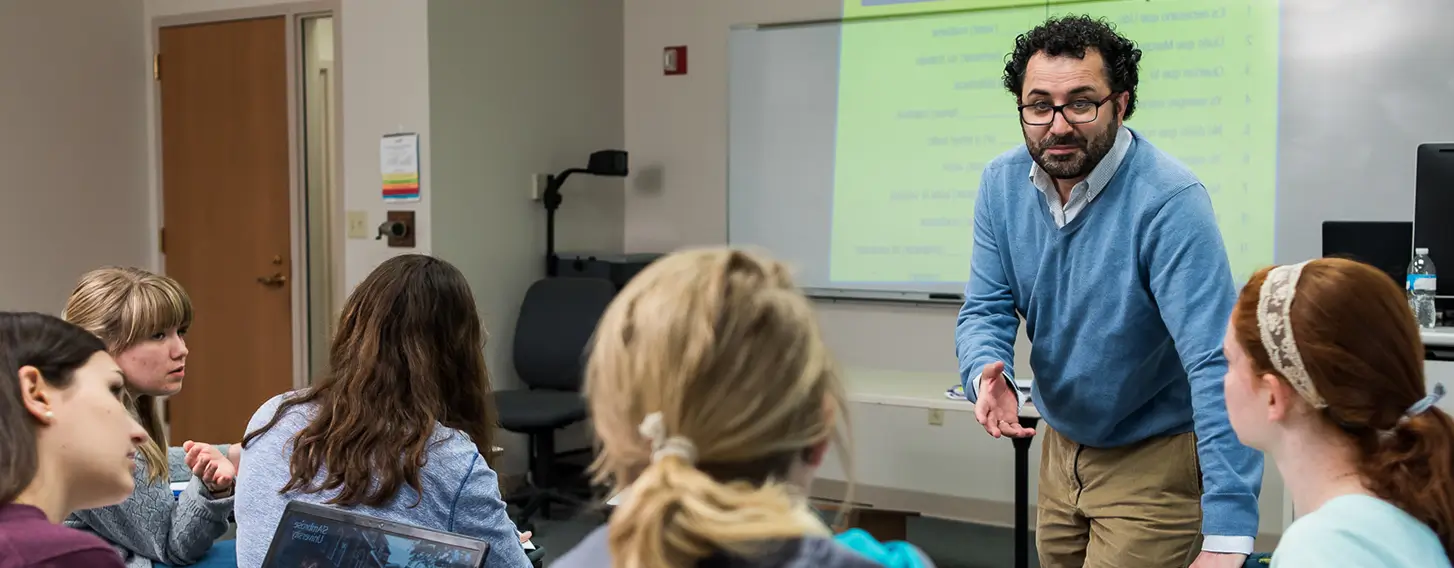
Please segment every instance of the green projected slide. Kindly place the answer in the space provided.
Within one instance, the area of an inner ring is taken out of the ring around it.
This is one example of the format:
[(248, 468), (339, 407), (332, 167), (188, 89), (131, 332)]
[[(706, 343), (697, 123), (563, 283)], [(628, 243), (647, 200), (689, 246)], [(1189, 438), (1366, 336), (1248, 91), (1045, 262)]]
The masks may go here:
[[(974, 201), (983, 168), (991, 159), (1024, 141), (1013, 98), (1002, 86), (1003, 63), (1016, 37), (1047, 18), (1046, 2), (1006, 0), (848, 0), (845, 17), (877, 16), (990, 5), (1011, 7), (922, 16), (844, 22), (841, 37), (830, 278), (834, 283), (963, 282), (969, 277)], [(1210, 191), (1234, 272), (1239, 281), (1272, 261), (1277, 132), (1279, 10), (1276, 0), (1113, 0), (1050, 6), (1049, 14), (1075, 13), (1107, 18), (1143, 50), (1137, 110), (1126, 125), (1191, 168)]]

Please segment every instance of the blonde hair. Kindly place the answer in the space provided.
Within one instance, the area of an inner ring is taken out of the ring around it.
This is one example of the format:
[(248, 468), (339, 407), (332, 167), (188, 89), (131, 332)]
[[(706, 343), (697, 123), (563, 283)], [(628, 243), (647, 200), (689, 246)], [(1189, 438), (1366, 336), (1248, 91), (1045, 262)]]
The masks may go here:
[[(107, 346), (108, 351), (114, 356), (159, 333), (190, 326), (193, 318), (193, 309), (190, 299), (179, 283), (168, 277), (131, 267), (105, 267), (84, 274), (70, 296), (62, 313), (64, 319), (98, 336)], [(151, 481), (158, 484), (169, 478), (166, 429), (155, 397), (138, 393), (128, 389), (127, 406), (151, 437), (141, 448)]]
[[(829, 530), (808, 506), (805, 494), (786, 480), (794, 466), (827, 440), (837, 443), (848, 461), (846, 401), (839, 373), (822, 339), (810, 303), (795, 286), (786, 267), (764, 256), (737, 250), (713, 249), (676, 253), (655, 262), (632, 280), (612, 303), (596, 330), (585, 385), (600, 450), (593, 468), (597, 481), (630, 489), (630, 495), (612, 515), (609, 542), (617, 567), (687, 566), (718, 551), (752, 556), (757, 546), (776, 540), (828, 534)], [(660, 435), (689, 444), (689, 451), (659, 451), (642, 431), (645, 422), (660, 429)]]

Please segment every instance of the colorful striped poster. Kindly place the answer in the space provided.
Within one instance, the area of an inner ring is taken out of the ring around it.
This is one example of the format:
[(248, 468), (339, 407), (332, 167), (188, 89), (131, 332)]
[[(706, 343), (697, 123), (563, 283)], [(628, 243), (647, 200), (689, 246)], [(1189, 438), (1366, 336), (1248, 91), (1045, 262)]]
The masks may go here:
[(418, 135), (413, 133), (383, 135), (381, 142), (382, 197), (385, 202), (393, 203), (400, 202), (416, 202), (421, 200)]

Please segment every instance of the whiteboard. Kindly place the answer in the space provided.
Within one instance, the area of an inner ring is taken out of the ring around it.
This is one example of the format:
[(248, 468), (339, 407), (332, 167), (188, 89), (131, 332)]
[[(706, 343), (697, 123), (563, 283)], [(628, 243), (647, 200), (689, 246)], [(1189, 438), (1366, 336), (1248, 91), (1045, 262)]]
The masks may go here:
[[(1264, 189), (1255, 178), (1247, 192), (1265, 191), (1261, 200), (1233, 215), (1254, 217), (1246, 232), (1224, 218), (1221, 224), (1236, 271), (1250, 272), (1253, 265), (1313, 258), (1320, 253), (1320, 225), (1325, 220), (1412, 221), (1415, 149), (1419, 143), (1454, 140), (1454, 114), (1441, 112), (1454, 98), (1454, 35), (1441, 31), (1440, 22), (1454, 21), (1454, 2), (1443, 0), (1281, 0), (1221, 0), (1223, 9), (1270, 10), (1277, 53), (1267, 80), (1251, 83), (1249, 92), (1273, 92), (1275, 114), (1236, 122), (1220, 117), (1225, 129), (1253, 126), (1275, 131), (1267, 152), (1256, 152), (1252, 160), (1268, 160)], [(834, 241), (834, 203), (835, 165), (840, 161), (840, 85), (864, 50), (848, 43), (852, 26), (887, 26), (904, 19), (938, 20), (964, 27), (965, 20), (1006, 22), (1004, 15), (965, 13), (855, 22), (836, 22), (738, 27), (729, 37), (728, 243), (763, 248), (794, 265), (801, 285), (817, 295), (849, 298), (922, 300), (961, 292), (968, 269), (969, 240), (946, 239), (939, 278), (871, 280), (835, 277), (831, 257)], [(1039, 8), (1023, 18), (1023, 32), (1050, 13), (1114, 11), (1132, 4), (1145, 13), (1180, 13), (1210, 4), (1208, 0), (1135, 0)], [(1167, 67), (1166, 59), (1179, 57), (1174, 49), (1158, 50), (1166, 39), (1205, 39), (1154, 37), (1129, 23), (1120, 29), (1146, 49), (1141, 68)], [(1160, 147), (1173, 146), (1152, 107), (1145, 107), (1126, 123)], [(1007, 39), (997, 59), (955, 79), (972, 88), (997, 86), (1003, 58), (1013, 45)], [(946, 219), (971, 217), (978, 176), (971, 183), (951, 188), (960, 201), (942, 204)], [(892, 234), (913, 232), (914, 219), (885, 214), (876, 229)], [(970, 140), (1009, 149), (1022, 141), (1001, 134), (993, 140), (969, 131)], [(1004, 109), (994, 108), (1015, 129), (1013, 98), (1000, 87)], [(1226, 144), (1226, 158), (1249, 146), (1236, 139)], [(1219, 215), (1239, 209), (1213, 194)], [(1208, 157), (1172, 154), (1186, 163)], [(877, 164), (867, 153), (850, 161)], [(1142, 99), (1147, 100), (1148, 79), (1143, 76)], [(882, 169), (893, 172), (892, 155)], [(971, 237), (971, 227), (956, 228)]]

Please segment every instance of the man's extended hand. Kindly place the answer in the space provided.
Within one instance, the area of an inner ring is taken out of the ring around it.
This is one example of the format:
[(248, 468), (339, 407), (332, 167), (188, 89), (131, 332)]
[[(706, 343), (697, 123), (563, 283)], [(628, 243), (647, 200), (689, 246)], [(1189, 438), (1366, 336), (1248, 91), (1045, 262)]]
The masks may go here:
[(1034, 430), (1020, 426), (1018, 413), (1019, 409), (1019, 400), (1017, 394), (1009, 385), (1003, 376), (1004, 364), (1000, 361), (985, 366), (981, 372), (979, 393), (975, 408), (976, 419), (992, 437), (998, 438), (1002, 436), (1019, 437), (1034, 436)]
[(1244, 565), (1248, 556), (1243, 554), (1201, 551), (1189, 568), (1242, 568)]

